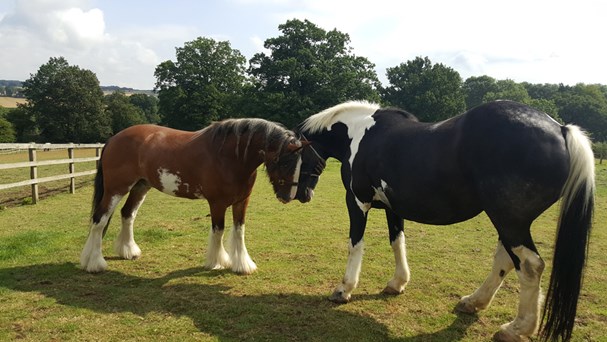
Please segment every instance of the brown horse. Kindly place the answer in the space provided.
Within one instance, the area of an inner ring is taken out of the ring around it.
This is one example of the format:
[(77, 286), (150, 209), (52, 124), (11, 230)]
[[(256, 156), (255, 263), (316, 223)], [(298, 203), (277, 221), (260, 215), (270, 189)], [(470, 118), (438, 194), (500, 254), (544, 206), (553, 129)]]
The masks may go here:
[[(285, 204), (295, 197), (301, 161), (300, 151), (302, 144), (292, 132), (275, 123), (259, 119), (230, 119), (215, 123), (197, 132), (190, 132), (152, 125), (138, 125), (125, 129), (111, 138), (104, 147), (96, 176), (89, 235), (80, 258), (81, 267), (89, 272), (101, 272), (108, 267), (102, 255), (102, 241), (113, 213), (120, 200), (128, 193), (128, 197), (121, 211), (122, 227), (115, 244), (116, 254), (125, 259), (136, 259), (142, 252), (134, 240), (133, 223), (147, 192), (153, 187), (169, 195), (192, 199), (206, 199), (210, 206), (212, 225), (205, 267), (209, 269), (231, 268), (236, 273), (251, 274), (257, 267), (248, 254), (244, 240), (245, 213), (256, 177), (256, 171), (263, 162), (278, 199)], [(232, 205), (233, 223), (230, 255), (224, 250), (223, 239), (225, 212)]]

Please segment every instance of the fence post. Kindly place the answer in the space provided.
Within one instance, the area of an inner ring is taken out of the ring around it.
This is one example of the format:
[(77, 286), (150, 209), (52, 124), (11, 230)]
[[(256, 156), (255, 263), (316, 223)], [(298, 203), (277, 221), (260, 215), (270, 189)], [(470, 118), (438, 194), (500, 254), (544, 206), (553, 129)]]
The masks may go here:
[[(38, 185), (39, 184), (35, 183), (31, 185), (32, 197), (32, 202), (33, 204), (37, 204), (39, 197)], [(29, 153), (29, 161), (32, 162), (37, 162), (36, 147), (31, 145), (28, 149)], [(30, 167), (30, 178), (33, 180), (37, 179), (37, 166), (34, 165)]]
[[(102, 148), (98, 147), (96, 149), (96, 157), (98, 157), (99, 158), (101, 154), (101, 149)], [(98, 170), (100, 163), (100, 159), (96, 160), (96, 167)]]
[[(71, 176), (70, 181), (70, 193), (73, 194), (75, 193), (75, 178)], [(74, 147), (70, 147), (66, 150), (68, 150), (68, 158), (73, 160), (74, 158)], [(70, 174), (74, 174), (75, 172), (75, 164), (72, 160), (69, 164), (69, 168), (68, 170)]]

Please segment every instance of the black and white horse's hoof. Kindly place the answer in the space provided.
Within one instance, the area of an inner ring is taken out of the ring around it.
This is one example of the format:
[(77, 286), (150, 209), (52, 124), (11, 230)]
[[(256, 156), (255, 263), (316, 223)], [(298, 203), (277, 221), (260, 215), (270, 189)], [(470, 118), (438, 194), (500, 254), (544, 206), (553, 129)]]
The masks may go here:
[(404, 293), (404, 290), (399, 291), (389, 286), (386, 286), (382, 291), (381, 293), (385, 295), (389, 295), (394, 296)]
[(513, 333), (507, 330), (502, 329), (494, 334), (493, 339), (493, 341), (498, 342), (518, 342), (529, 341), (529, 339), (525, 337), (513, 334)]
[(330, 301), (337, 304), (345, 304), (349, 302), (350, 301), (350, 297), (349, 295), (347, 296), (341, 291), (335, 291), (329, 298)]

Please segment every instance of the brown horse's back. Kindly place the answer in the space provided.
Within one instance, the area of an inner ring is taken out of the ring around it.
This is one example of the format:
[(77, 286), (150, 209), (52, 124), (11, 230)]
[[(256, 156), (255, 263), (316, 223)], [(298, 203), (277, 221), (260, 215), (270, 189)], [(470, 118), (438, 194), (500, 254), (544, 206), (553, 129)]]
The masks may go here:
[(103, 153), (102, 162), (105, 184), (118, 188), (124, 193), (137, 182), (142, 180), (156, 189), (175, 196), (191, 198), (204, 198), (196, 170), (201, 167), (200, 161), (205, 159), (206, 147), (201, 141), (193, 148), (189, 145), (197, 132), (182, 131), (155, 125), (136, 125), (123, 130), (109, 140)]

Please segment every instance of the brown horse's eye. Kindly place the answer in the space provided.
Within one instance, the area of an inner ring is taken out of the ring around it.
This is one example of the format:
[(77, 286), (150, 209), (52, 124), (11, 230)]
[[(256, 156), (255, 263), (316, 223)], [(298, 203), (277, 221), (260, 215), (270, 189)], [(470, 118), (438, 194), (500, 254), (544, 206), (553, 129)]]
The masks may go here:
[(279, 185), (281, 186), (285, 184), (285, 181), (282, 179), (281, 178), (278, 182)]

